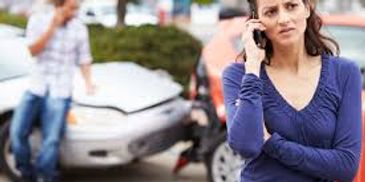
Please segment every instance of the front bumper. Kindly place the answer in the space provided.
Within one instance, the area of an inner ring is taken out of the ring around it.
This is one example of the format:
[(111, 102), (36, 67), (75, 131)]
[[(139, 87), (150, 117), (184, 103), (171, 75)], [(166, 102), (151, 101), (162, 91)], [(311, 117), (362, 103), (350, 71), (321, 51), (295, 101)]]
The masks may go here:
[(178, 141), (183, 140), (186, 128), (185, 123), (189, 120), (191, 105), (190, 103), (181, 99), (177, 99), (170, 102), (150, 109), (142, 112), (133, 114), (133, 116), (128, 116), (126, 123), (112, 127), (108, 126), (90, 127), (69, 126), (66, 137), (61, 146), (60, 152), (61, 162), (61, 166), (82, 167), (98, 167), (119, 165), (129, 163), (131, 160), (153, 154), (167, 149), (173, 145)]

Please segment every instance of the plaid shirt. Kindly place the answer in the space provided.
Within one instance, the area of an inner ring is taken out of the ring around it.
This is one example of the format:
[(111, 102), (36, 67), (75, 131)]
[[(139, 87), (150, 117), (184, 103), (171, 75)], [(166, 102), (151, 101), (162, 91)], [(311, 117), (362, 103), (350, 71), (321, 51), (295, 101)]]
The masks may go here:
[[(92, 61), (90, 50), (88, 32), (87, 27), (78, 20), (74, 18), (68, 22), (65, 26), (57, 28), (53, 36), (48, 42), (44, 50), (35, 57), (36, 61), (30, 79), (29, 91), (36, 95), (43, 96), (48, 92), (51, 97), (60, 98), (66, 98), (70, 97), (72, 93), (74, 72), (76, 67), (83, 64), (90, 64)], [(54, 11), (53, 13), (32, 15), (29, 20), (26, 31), (27, 40), (32, 44), (43, 35), (48, 28), (54, 16)]]

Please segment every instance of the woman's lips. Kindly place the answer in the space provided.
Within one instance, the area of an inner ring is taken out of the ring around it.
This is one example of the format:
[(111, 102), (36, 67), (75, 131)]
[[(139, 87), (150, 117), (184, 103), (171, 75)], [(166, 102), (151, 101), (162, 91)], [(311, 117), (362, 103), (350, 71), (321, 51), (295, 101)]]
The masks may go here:
[(292, 31), (293, 30), (295, 29), (293, 28), (285, 28), (281, 30), (280, 31), (279, 33), (281, 34), (284, 34)]

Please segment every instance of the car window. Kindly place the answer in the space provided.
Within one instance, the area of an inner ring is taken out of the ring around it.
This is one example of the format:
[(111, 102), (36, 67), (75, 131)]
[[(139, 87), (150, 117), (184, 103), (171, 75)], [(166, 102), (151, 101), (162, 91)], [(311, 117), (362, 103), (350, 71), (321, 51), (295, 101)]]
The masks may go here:
[(32, 59), (26, 46), (25, 45), (24, 40), (11, 39), (7, 40), (1, 40), (0, 43), (0, 81), (20, 76), (25, 75), (28, 73), (31, 66)]
[(364, 42), (365, 42), (365, 28), (360, 28), (344, 26), (327, 26), (323, 28), (327, 32), (329, 32), (329, 36), (334, 38), (338, 43), (340, 47), (340, 55), (355, 61), (359, 66), (359, 67), (364, 68), (365, 66), (365, 58), (363, 53), (365, 52)]

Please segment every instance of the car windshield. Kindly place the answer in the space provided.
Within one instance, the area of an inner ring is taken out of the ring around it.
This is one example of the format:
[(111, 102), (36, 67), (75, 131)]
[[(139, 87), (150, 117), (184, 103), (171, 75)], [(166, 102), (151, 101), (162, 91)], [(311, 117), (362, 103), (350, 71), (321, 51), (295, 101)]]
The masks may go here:
[(1, 52), (0, 55), (0, 81), (20, 76), (27, 74), (29, 70), (30, 61), (29, 60), (29, 55), (28, 53), (23, 51), (23, 48), (19, 48), (19, 44), (8, 41), (3, 41), (3, 39), (0, 43)]
[(5, 24), (1, 24), (0, 22), (0, 38), (3, 37), (17, 37), (24, 36), (24, 30), (20, 28), (13, 26)]
[(363, 53), (365, 52), (365, 47), (362, 45), (365, 41), (365, 28), (359, 28), (344, 26), (327, 26), (323, 28), (325, 29), (324, 30), (330, 33), (328, 34), (335, 39), (338, 43), (340, 47), (340, 55), (350, 59), (356, 62), (359, 66), (359, 67), (364, 68), (365, 66), (365, 58)]

